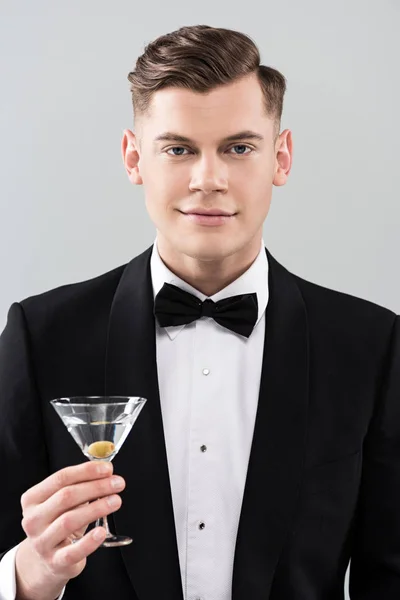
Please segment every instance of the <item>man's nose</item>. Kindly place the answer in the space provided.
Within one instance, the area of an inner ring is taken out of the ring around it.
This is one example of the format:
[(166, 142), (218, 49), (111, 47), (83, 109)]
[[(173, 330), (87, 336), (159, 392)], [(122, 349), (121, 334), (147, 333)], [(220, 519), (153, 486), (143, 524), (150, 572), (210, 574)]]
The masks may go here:
[(191, 181), (189, 187), (190, 191), (200, 191), (205, 194), (209, 194), (215, 192), (225, 192), (228, 188), (227, 168), (223, 161), (217, 157), (213, 156), (203, 156), (197, 162), (192, 171)]

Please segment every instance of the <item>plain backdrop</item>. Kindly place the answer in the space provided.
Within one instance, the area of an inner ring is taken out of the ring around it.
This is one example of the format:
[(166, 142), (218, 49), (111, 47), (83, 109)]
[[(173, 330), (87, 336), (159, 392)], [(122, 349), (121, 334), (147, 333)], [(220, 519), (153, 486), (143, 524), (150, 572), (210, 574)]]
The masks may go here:
[(400, 213), (398, 152), (400, 91), (398, 62), (400, 54), (400, 0), (337, 0), (333, 2), (287, 0), (281, 3), (258, 0), (234, 3), (227, 0), (149, 2), (90, 0), (59, 2), (39, 0), (0, 1), (0, 331), (4, 326), (10, 303), (63, 284), (91, 278), (130, 260), (152, 243), (156, 232), (145, 210), (142, 187), (131, 187), (121, 162), (120, 141), (123, 129), (132, 126), (132, 110), (127, 75), (149, 40), (183, 25), (206, 24), (241, 30), (251, 36), (259, 46), (263, 63), (279, 69), (286, 76), (288, 84), (281, 129), (291, 128), (294, 141), (294, 162), (287, 186), (274, 189), (272, 206), (265, 225), (264, 240), (275, 258), (304, 279), (363, 298), (400, 312)]

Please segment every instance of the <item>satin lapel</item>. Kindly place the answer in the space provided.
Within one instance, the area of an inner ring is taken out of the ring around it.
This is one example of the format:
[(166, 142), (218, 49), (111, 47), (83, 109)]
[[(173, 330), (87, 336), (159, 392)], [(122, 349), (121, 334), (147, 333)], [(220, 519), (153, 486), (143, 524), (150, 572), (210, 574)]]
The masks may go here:
[(307, 423), (308, 389), (308, 329), (305, 305), (294, 277), (267, 252), (269, 267), (269, 300), (266, 315), (266, 331), (259, 399), (254, 433), (236, 545), (233, 578), (233, 600), (266, 600), (269, 596), (275, 569), (292, 521), (298, 495), (304, 454)]
[(159, 395), (156, 359), (155, 328), (153, 313), (153, 295), (150, 270), (151, 247), (146, 252), (132, 260), (125, 269), (115, 295), (110, 314), (106, 364), (106, 395), (135, 395), (145, 397), (147, 401), (114, 463), (114, 471), (126, 479), (126, 488), (122, 495), (123, 503), (121, 509), (113, 515), (117, 533), (130, 535), (134, 542), (121, 550), (128, 573), (139, 600), (153, 600), (157, 598), (168, 598), (172, 600), (183, 600), (171, 493)]

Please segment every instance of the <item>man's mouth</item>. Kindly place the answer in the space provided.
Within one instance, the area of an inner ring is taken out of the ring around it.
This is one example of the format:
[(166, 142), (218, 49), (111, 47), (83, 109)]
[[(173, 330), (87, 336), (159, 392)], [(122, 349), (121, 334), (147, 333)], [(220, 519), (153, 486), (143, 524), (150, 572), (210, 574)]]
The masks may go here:
[(232, 220), (236, 213), (226, 211), (218, 208), (208, 209), (199, 208), (195, 208), (187, 211), (180, 211), (186, 218), (199, 225), (220, 226), (225, 224)]

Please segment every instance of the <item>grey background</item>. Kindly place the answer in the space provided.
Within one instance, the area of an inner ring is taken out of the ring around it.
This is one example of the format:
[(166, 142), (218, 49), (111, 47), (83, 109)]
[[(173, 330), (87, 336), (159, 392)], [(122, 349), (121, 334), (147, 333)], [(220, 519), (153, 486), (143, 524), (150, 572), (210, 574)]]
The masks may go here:
[(288, 185), (274, 189), (272, 206), (265, 227), (265, 242), (274, 256), (294, 273), (319, 284), (368, 299), (400, 313), (399, 236), (400, 215), (398, 153), (400, 91), (398, 69), (400, 50), (400, 1), (337, 0), (334, 4), (312, 0), (278, 2), (251, 0), (235, 5), (229, 0), (204, 0), (198, 3), (174, 0), (160, 3), (103, 0), (62, 3), (41, 0), (16, 2), (0, 1), (0, 331), (12, 302), (63, 284), (93, 277), (125, 262), (152, 243), (155, 233), (145, 209), (141, 187), (131, 187), (121, 163), (120, 140), (123, 129), (132, 125), (129, 85), (125, 78), (145, 44), (161, 34), (184, 25), (201, 23), (238, 29), (253, 36), (260, 49), (264, 63), (280, 69), (289, 80), (281, 129), (291, 128), (294, 138), (294, 162)]

